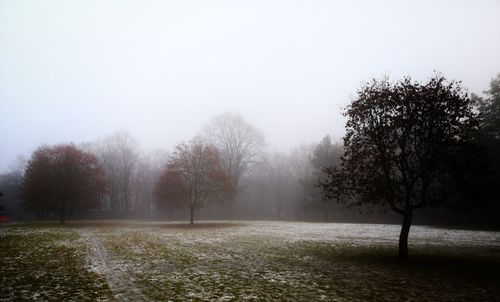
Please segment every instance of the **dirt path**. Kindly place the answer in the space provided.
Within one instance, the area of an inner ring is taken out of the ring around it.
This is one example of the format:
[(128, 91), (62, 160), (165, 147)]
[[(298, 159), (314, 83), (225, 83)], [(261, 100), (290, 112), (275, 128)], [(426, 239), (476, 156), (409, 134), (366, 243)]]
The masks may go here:
[(96, 233), (91, 231), (91, 229), (81, 229), (80, 232), (81, 237), (85, 240), (91, 252), (89, 257), (92, 267), (100, 274), (104, 276), (112, 293), (115, 300), (118, 301), (151, 301), (145, 297), (134, 282), (134, 278), (127, 273), (122, 261), (120, 261), (111, 257), (99, 239)]

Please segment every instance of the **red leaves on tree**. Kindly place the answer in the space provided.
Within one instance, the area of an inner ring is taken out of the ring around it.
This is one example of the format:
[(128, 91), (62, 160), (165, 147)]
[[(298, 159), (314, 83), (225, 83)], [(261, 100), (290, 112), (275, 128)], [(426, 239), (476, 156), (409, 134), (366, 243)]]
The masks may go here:
[(155, 194), (159, 202), (160, 207), (164, 207), (173, 209), (185, 206), (189, 208), (193, 211), (197, 208), (203, 207), (207, 201), (224, 201), (231, 197), (235, 192), (234, 183), (229, 175), (222, 167), (219, 154), (213, 146), (209, 145), (198, 139), (194, 139), (188, 143), (184, 143), (180, 144), (176, 147), (171, 159), (168, 163), (156, 186)]
[(63, 222), (66, 210), (81, 209), (96, 209), (99, 205), (99, 197), (102, 192), (106, 190), (106, 181), (104, 171), (100, 166), (96, 157), (90, 153), (84, 152), (71, 144), (69, 145), (43, 146), (37, 149), (33, 154), (28, 164), (24, 182), (22, 188), (22, 192), (28, 208), (35, 211), (57, 211), (60, 215), (61, 222)]

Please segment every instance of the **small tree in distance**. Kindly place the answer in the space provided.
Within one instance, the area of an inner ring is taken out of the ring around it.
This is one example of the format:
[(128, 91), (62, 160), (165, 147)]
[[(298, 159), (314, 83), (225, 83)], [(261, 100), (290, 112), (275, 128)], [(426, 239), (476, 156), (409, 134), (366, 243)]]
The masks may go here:
[(399, 240), (399, 255), (402, 260), (408, 257), (408, 237), (414, 211), (423, 207), (439, 205), (460, 200), (460, 186), (468, 186), (463, 180), (467, 172), (468, 167), (476, 156), (473, 140), (479, 127), (479, 119), (467, 94), (458, 82), (447, 82), (443, 77), (435, 76), (423, 85), (408, 78), (392, 83), (388, 79), (374, 80), (361, 87), (355, 99), (348, 107), (344, 115), (348, 118), (344, 140), (345, 151), (339, 167), (324, 168), (326, 176), (319, 184), (326, 199), (334, 199), (351, 206), (372, 205), (388, 207), (403, 217), (403, 222)]
[(175, 147), (173, 154), (167, 164), (165, 169), (156, 185), (155, 194), (160, 206), (165, 205), (175, 208), (185, 206), (189, 208), (190, 212), (190, 224), (194, 224), (194, 214), (195, 210), (205, 206), (207, 201), (212, 200), (223, 200), (230, 197), (234, 192), (233, 182), (229, 174), (223, 169), (218, 152), (213, 146), (207, 144), (198, 138), (196, 138), (187, 143), (182, 143)]

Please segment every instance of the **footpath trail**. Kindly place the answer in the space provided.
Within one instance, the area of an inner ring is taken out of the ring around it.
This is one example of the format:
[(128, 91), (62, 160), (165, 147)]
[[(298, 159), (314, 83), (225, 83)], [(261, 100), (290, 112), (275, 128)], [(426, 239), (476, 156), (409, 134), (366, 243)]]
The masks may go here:
[(79, 231), (81, 236), (85, 241), (91, 253), (90, 253), (89, 258), (93, 269), (98, 273), (104, 276), (115, 300), (118, 301), (150, 301), (141, 291), (135, 283), (134, 278), (126, 272), (126, 268), (120, 260), (113, 258), (103, 245), (96, 231), (91, 228), (81, 228)]

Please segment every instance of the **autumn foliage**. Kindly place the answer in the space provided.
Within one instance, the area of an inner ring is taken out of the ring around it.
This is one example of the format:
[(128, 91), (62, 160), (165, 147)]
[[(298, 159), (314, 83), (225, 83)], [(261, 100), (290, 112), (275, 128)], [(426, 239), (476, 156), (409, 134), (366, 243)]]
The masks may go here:
[(186, 207), (190, 209), (190, 222), (194, 223), (194, 211), (204, 206), (209, 202), (230, 200), (235, 191), (235, 187), (230, 174), (223, 169), (219, 154), (215, 148), (199, 139), (195, 139), (187, 143), (183, 143), (176, 146), (175, 150), (165, 169), (156, 185), (155, 194), (160, 208), (164, 208), (177, 209), (182, 207)]
[(99, 205), (99, 197), (106, 189), (106, 181), (104, 172), (95, 156), (79, 149), (70, 143), (66, 145), (42, 146), (35, 151), (28, 163), (24, 181), (21, 189), (27, 208), (37, 213), (38, 216), (50, 213), (57, 213), (62, 224), (68, 211), (87, 209), (97, 209)]

